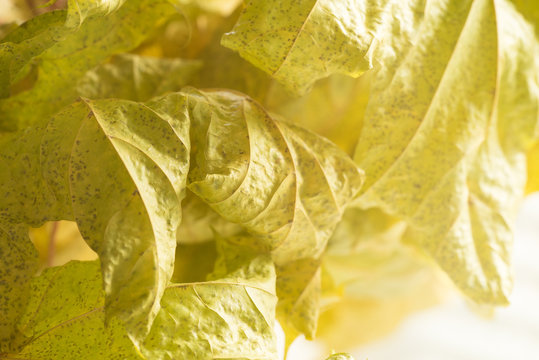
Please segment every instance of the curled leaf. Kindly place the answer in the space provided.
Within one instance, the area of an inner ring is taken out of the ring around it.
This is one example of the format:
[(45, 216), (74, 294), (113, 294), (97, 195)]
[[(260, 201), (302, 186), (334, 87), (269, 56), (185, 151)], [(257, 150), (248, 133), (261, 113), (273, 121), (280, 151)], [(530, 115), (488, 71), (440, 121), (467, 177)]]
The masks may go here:
[[(176, 233), (181, 217), (180, 202), (184, 195), (186, 178), (189, 165), (189, 124), (181, 121), (185, 105), (180, 95), (170, 95), (148, 103), (136, 103), (118, 99), (75, 103), (55, 116), (44, 129), (35, 128), (24, 137), (5, 138), (3, 156), (12, 172), (0, 174), (0, 179), (4, 193), (0, 215), (13, 222), (17, 217), (31, 224), (63, 219), (75, 220), (84, 239), (100, 256), (103, 274), (103, 282), (107, 299), (107, 315), (117, 314), (125, 323), (130, 336), (136, 341), (145, 336), (159, 308), (159, 301), (173, 272)], [(25, 148), (26, 143), (34, 144)]]
[(226, 91), (202, 92), (191, 90), (187, 93), (192, 124), (191, 139), (196, 146), (192, 152), (188, 188), (206, 202), (225, 219), (240, 224), (250, 233), (247, 237), (237, 236), (233, 241), (265, 251), (271, 251), (275, 261), (279, 264), (301, 259), (319, 256), (351, 197), (358, 192), (363, 180), (363, 173), (353, 163), (348, 156), (325, 139), (298, 127), (274, 119), (259, 105), (248, 97)]

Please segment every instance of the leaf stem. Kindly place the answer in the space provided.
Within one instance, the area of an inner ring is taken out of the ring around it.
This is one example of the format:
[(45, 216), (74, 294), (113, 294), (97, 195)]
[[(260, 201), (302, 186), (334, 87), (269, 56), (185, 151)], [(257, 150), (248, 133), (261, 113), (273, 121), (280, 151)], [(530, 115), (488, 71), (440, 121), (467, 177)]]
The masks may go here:
[(48, 244), (47, 251), (47, 267), (51, 267), (53, 265), (55, 254), (56, 236), (58, 225), (58, 221), (54, 221), (52, 225), (51, 231), (50, 231)]

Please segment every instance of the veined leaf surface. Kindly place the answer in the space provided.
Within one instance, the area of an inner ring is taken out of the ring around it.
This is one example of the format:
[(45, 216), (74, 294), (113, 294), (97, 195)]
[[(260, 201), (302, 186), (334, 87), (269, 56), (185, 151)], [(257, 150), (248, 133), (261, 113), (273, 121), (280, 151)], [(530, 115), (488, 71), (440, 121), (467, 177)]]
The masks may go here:
[(162, 300), (162, 308), (155, 320), (151, 331), (143, 346), (143, 353), (150, 359), (260, 359), (272, 360), (277, 359), (277, 346), (274, 331), (275, 307), (277, 300), (275, 293), (275, 271), (270, 256), (257, 254), (251, 250), (227, 244), (221, 240), (218, 243), (219, 258), (216, 263), (215, 269), (206, 282), (171, 284), (166, 290)]
[[(319, 258), (325, 248), (328, 239), (348, 203), (361, 186), (363, 179), (363, 172), (353, 164), (347, 155), (330, 142), (296, 126), (274, 119), (251, 99), (235, 93), (220, 91), (202, 93), (194, 90), (188, 93), (192, 125), (191, 140), (196, 145), (191, 155), (191, 170), (189, 174), (189, 189), (199, 196), (224, 218), (243, 226), (249, 232), (228, 238), (234, 243), (255, 248), (259, 251), (270, 252), (277, 265), (279, 305), (279, 314), (285, 327), (294, 328), (312, 339), (318, 317), (320, 290)], [(295, 337), (291, 330), (288, 337)]]
[(373, 66), (377, 60), (373, 56), (376, 47), (387, 53), (393, 52), (414, 35), (414, 22), (422, 11), (423, 1), (409, 1), (311, 0), (303, 1), (285, 0), (249, 1), (237, 23), (230, 33), (223, 35), (222, 44), (238, 52), (243, 57), (271, 75), (293, 92), (301, 94), (306, 92), (316, 80), (334, 73), (339, 73), (357, 77)]
[(221, 252), (211, 280), (197, 283), (170, 284), (165, 291), (162, 301), (162, 307), (152, 327), (150, 334), (139, 350), (134, 347), (121, 324), (115, 316), (105, 321), (105, 305), (99, 261), (83, 262), (71, 262), (63, 266), (47, 269), (32, 282), (32, 289), (28, 307), (18, 324), (18, 330), (27, 336), (18, 351), (0, 353), (0, 358), (19, 359), (35, 358), (64, 359), (216, 359), (231, 358), (273, 360), (277, 358), (276, 341), (274, 331), (275, 306), (277, 299), (275, 295), (275, 272), (269, 255), (258, 255), (249, 250), (233, 247)]
[(104, 296), (98, 261), (90, 262), (71, 262), (61, 267), (49, 268), (32, 281), (31, 293), (28, 306), (18, 325), (18, 330), (26, 336), (26, 341), (20, 344), (20, 350), (9, 353), (0, 353), (0, 359), (79, 359), (83, 360), (100, 359), (141, 359), (117, 318), (111, 318), (105, 327)]
[[(537, 62), (538, 46), (532, 29), (506, 1), (479, 0), (438, 2), (430, 3), (413, 42), (401, 52), (385, 58), (384, 66), (375, 76), (355, 159), (369, 175), (358, 202), (364, 207), (379, 206), (388, 213), (407, 220), (409, 227), (404, 239), (421, 247), (436, 260), (465, 294), (479, 303), (505, 304), (511, 288), (510, 254), (512, 238), (511, 226), (525, 181), (525, 159), (523, 153), (530, 141), (538, 122)], [(384, 53), (377, 58), (384, 59)]]
[(182, 96), (173, 94), (147, 103), (139, 103), (123, 100), (99, 100), (75, 103), (55, 116), (44, 129), (34, 128), (23, 137), (3, 138), (2, 156), (9, 171), (0, 173), (3, 193), (0, 215), (13, 222), (17, 217), (29, 224), (39, 224), (47, 220), (75, 220), (84, 238), (101, 258), (104, 286), (107, 297), (107, 312), (120, 315), (133, 339), (143, 338), (159, 308), (159, 301), (173, 272), (176, 232), (181, 216), (180, 202), (184, 195), (186, 179), (189, 163), (189, 123), (182, 122), (185, 103)]
[(351, 197), (358, 192), (363, 180), (363, 173), (350, 159), (347, 155), (325, 139), (298, 127), (274, 119), (259, 105), (248, 97), (235, 93), (222, 91), (204, 92), (189, 90), (187, 94), (192, 125), (191, 137), (194, 147), (191, 156), (191, 168), (188, 187), (224, 218), (241, 225), (249, 232), (248, 236), (234, 238), (237, 242), (265, 251), (271, 251), (276, 262), (280, 264), (305, 258), (318, 257), (323, 250), (329, 237)]

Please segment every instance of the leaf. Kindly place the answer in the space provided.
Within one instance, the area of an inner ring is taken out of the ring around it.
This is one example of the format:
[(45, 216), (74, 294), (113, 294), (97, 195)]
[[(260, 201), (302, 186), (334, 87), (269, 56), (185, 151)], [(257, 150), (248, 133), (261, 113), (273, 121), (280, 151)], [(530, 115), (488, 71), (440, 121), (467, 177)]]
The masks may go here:
[(296, 126), (272, 119), (255, 101), (243, 95), (223, 91), (201, 92), (194, 90), (186, 90), (190, 109), (192, 142), (196, 145), (191, 154), (191, 168), (188, 180), (188, 188), (207, 203), (219, 214), (227, 220), (241, 224), (249, 233), (248, 237), (236, 236), (234, 241), (265, 251), (272, 251), (274, 260), (279, 264), (320, 255), (334, 227), (352, 196), (358, 192), (363, 180), (363, 174), (345, 154), (328, 141)]
[(538, 47), (532, 29), (507, 2), (482, 0), (473, 2), (452, 1), (428, 6), (416, 37), (409, 48), (392, 55), (375, 77), (355, 158), (369, 176), (357, 202), (363, 207), (379, 206), (387, 213), (406, 220), (409, 225), (404, 241), (417, 245), (433, 258), (467, 296), (479, 303), (504, 304), (511, 289), (510, 252), (512, 237), (511, 229), (516, 209), (524, 184), (524, 150), (531, 140), (537, 121), (537, 66), (534, 62)]
[(114, 316), (105, 323), (104, 304), (104, 293), (101, 287), (100, 265), (98, 261), (86, 262), (72, 262), (60, 267), (46, 269), (43, 274), (34, 280), (29, 304), (19, 324), (19, 329), (28, 339), (17, 353), (3, 353), (11, 359), (41, 358), (116, 359), (151, 359), (186, 358), (207, 359), (220, 358), (277, 359), (276, 341), (273, 329), (276, 298), (275, 293), (275, 274), (271, 260), (268, 256), (260, 256), (248, 251), (229, 248), (220, 255), (221, 268), (214, 274), (215, 280), (193, 284), (171, 284), (166, 290), (162, 300), (162, 308), (142, 349), (143, 356), (134, 348), (120, 322)]
[(38, 56), (59, 41), (66, 35), (67, 31), (64, 26), (66, 15), (66, 11), (53, 11), (32, 19), (12, 31), (5, 37), (1, 39), (0, 48), (0, 98), (4, 98), (10, 96), (10, 88), (16, 81), (21, 79), (25, 67), (34, 57)]
[(86, 18), (95, 15), (106, 15), (119, 9), (127, 0), (68, 0), (68, 13), (66, 21), (66, 27), (73, 27), (80, 26)]
[(27, 340), (17, 352), (4, 354), (9, 359), (74, 359), (140, 359), (121, 325), (117, 319), (112, 317), (105, 327), (104, 296), (101, 285), (100, 266), (98, 261), (91, 262), (71, 262), (63, 266), (47, 269), (38, 277), (33, 280), (28, 306), (24, 315), (18, 325), (19, 332), (26, 334)]
[(302, 333), (309, 340), (314, 339), (317, 327), (320, 310), (321, 300), (321, 279), (320, 260), (317, 259), (307, 258), (288, 263), (277, 267), (277, 293), (279, 300), (277, 311), (278, 318), (285, 334), (286, 349), (298, 335)]
[(119, 98), (136, 101), (146, 101), (153, 97), (169, 92), (179, 91), (184, 86), (189, 83), (201, 66), (201, 62), (177, 59), (165, 59), (140, 56), (128, 54), (114, 56), (111, 62), (103, 64), (88, 72), (77, 84), (77, 91), (83, 97), (92, 99), (103, 98)]
[(318, 313), (319, 284), (318, 259), (325, 248), (328, 239), (348, 203), (361, 186), (363, 179), (363, 172), (355, 166), (345, 154), (328, 141), (296, 126), (275, 120), (250, 98), (229, 92), (217, 91), (204, 93), (191, 90), (188, 95), (192, 125), (191, 139), (195, 145), (192, 152), (188, 187), (225, 219), (243, 226), (248, 232), (231, 237), (229, 241), (265, 252), (270, 252), (277, 266), (278, 277), (279, 313), (284, 317), (283, 326), (290, 322), (290, 326), (310, 337), (314, 334)]
[(277, 359), (277, 346), (274, 331), (275, 305), (277, 301), (275, 294), (275, 273), (271, 259), (266, 255), (258, 255), (249, 250), (231, 246), (220, 241), (219, 246), (220, 255), (214, 273), (207, 282), (176, 284), (171, 284), (164, 294), (162, 301), (162, 308), (155, 320), (151, 331), (144, 344), (142, 351), (147, 358), (156, 359), (269, 359)]
[(30, 281), (38, 269), (39, 262), (36, 250), (28, 239), (27, 227), (22, 224), (14, 225), (0, 222), (0, 354), (6, 352), (15, 351), (17, 347), (16, 343), (21, 334), (16, 329), (16, 325), (23, 314), (28, 301), (28, 297), (30, 290)]
[(537, 3), (532, 1), (524, 0), (511, 0), (511, 1), (522, 16), (523, 16), (534, 26), (535, 34), (539, 39), (539, 7)]
[[(0, 174), (3, 194), (0, 210), (0, 215), (12, 220), (19, 218), (30, 224), (51, 220), (67, 219), (76, 221), (83, 237), (100, 256), (102, 266), (104, 287), (107, 297), (107, 316), (118, 315), (125, 323), (130, 336), (135, 342), (145, 336), (159, 308), (159, 301), (173, 272), (176, 232), (181, 216), (180, 202), (184, 195), (189, 159), (189, 124), (183, 121), (184, 101), (180, 95), (169, 95), (147, 103), (138, 103), (122, 100), (99, 100), (77, 103), (67, 108), (51, 120), (45, 129), (30, 134), (30, 138), (19, 138), (4, 144), (2, 153), (12, 173)], [(43, 198), (48, 201), (35, 201)]]
[(127, 2), (117, 11), (105, 17), (98, 16), (89, 18), (78, 28), (68, 33), (62, 40), (54, 44), (35, 58), (39, 63), (37, 70), (38, 78), (33, 87), (29, 90), (18, 94), (7, 99), (0, 100), (0, 129), (12, 131), (45, 122), (57, 111), (75, 101), (77, 97), (76, 88), (77, 81), (89, 70), (101, 63), (111, 55), (131, 50), (142, 42), (148, 35), (151, 29), (161, 24), (176, 11), (167, 1), (134, 0)]
[(273, 0), (269, 1), (250, 1), (232, 31), (223, 36), (222, 45), (239, 52), (241, 56), (271, 75), (294, 93), (304, 94), (315, 81), (335, 73), (345, 74), (356, 77), (373, 66), (374, 59), (372, 55), (375, 48), (384, 48), (389, 54), (401, 39), (406, 39), (414, 35), (413, 19), (421, 9), (415, 9), (418, 2), (380, 1), (368, 1), (348, 0), (344, 1), (326, 0), (293, 1), (289, 0)]

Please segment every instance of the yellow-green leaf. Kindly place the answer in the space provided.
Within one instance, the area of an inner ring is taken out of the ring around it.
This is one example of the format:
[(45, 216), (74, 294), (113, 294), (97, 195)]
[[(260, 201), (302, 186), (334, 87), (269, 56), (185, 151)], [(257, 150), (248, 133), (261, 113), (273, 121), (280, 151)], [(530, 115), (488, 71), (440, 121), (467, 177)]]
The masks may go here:
[(251, 235), (243, 237), (239, 236), (233, 240), (264, 251), (272, 251), (274, 260), (279, 264), (317, 256), (321, 254), (331, 233), (352, 196), (358, 192), (363, 180), (363, 173), (346, 154), (325, 139), (298, 127), (273, 119), (260, 105), (244, 95), (224, 91), (202, 92), (190, 89), (187, 94), (192, 125), (191, 138), (195, 145), (191, 155), (191, 169), (189, 175), (189, 189), (206, 202), (225, 219), (242, 225)]
[(456, 1), (434, 2), (427, 7), (416, 36), (410, 46), (391, 56), (377, 55), (386, 65), (376, 73), (355, 158), (369, 176), (358, 202), (364, 207), (379, 206), (388, 213), (406, 220), (409, 226), (404, 239), (420, 247), (438, 262), (462, 291), (478, 303), (505, 304), (511, 288), (510, 254), (513, 222), (517, 206), (523, 190), (525, 160), (523, 152), (529, 144), (538, 120), (537, 63), (538, 46), (532, 29), (508, 2), (487, 0), (469, 1)]
[(38, 56), (59, 41), (66, 35), (68, 31), (64, 26), (66, 15), (66, 11), (53, 11), (32, 19), (13, 30), (5, 37), (1, 39), (0, 48), (0, 98), (4, 98), (10, 96), (10, 87), (26, 73), (30, 69), (23, 70), (34, 57)]
[(323, 292), (322, 307), (316, 337), (330, 348), (350, 349), (386, 335), (392, 330), (408, 315), (413, 312), (435, 304), (444, 299), (448, 292), (448, 283), (442, 273), (429, 261), (416, 250), (400, 243), (406, 225), (377, 209), (363, 210), (352, 208), (347, 210), (329, 242), (328, 248), (323, 259)]
[[(7, 99), (0, 100), (0, 130), (6, 130), (20, 129), (27, 126), (45, 122), (56, 112), (76, 100), (77, 96), (76, 88), (77, 82), (87, 71), (103, 62), (111, 55), (131, 50), (142, 42), (154, 27), (160, 25), (176, 11), (173, 6), (165, 0), (132, 0), (127, 2), (117, 11), (107, 16), (99, 16), (91, 17), (83, 22), (81, 26), (71, 31), (58, 41), (34, 58), (39, 62), (37, 69), (37, 80), (31, 89), (17, 94)], [(31, 43), (39, 46), (38, 39)]]
[(300, 93), (306, 92), (316, 80), (334, 73), (340, 73), (356, 77), (371, 67), (377, 59), (373, 58), (374, 50), (378, 48), (390, 54), (405, 41), (414, 36), (413, 24), (416, 17), (422, 10), (420, 1), (404, 2), (399, 1), (315, 0), (302, 1), (284, 0), (273, 0), (269, 1), (249, 1), (235, 27), (221, 39), (223, 45), (239, 52), (241, 56), (271, 75), (293, 92)]
[(86, 18), (95, 15), (106, 15), (119, 9), (127, 0), (68, 0), (68, 12), (66, 22), (66, 27), (73, 27), (80, 26)]
[(157, 58), (126, 54), (114, 56), (111, 61), (87, 72), (77, 85), (77, 90), (80, 96), (92, 99), (101, 98), (118, 98), (136, 101), (146, 101), (155, 96), (162, 95), (167, 92), (179, 91), (184, 86), (190, 83), (202, 65), (199, 61), (189, 60)]
[(28, 228), (22, 224), (14, 225), (0, 222), (0, 353), (13, 351), (17, 350), (17, 342), (20, 341), (20, 332), (17, 331), (16, 325), (23, 314), (28, 301), (31, 280), (38, 269), (39, 264), (36, 250), (28, 239)]
[(159, 301), (173, 272), (176, 233), (181, 217), (180, 202), (184, 195), (189, 159), (189, 124), (184, 121), (185, 102), (182, 96), (172, 94), (147, 103), (139, 103), (123, 100), (97, 100), (85, 103), (77, 102), (55, 116), (44, 129), (33, 128), (27, 137), (16, 138), (2, 144), (2, 156), (9, 171), (0, 173), (3, 194), (0, 215), (13, 223), (17, 218), (29, 224), (39, 224), (48, 220), (75, 220), (83, 237), (101, 258), (104, 288), (107, 296), (107, 314), (120, 316), (134, 341), (143, 338), (159, 308)]
[(308, 258), (287, 263), (277, 267), (277, 293), (279, 300), (277, 311), (278, 318), (284, 331), (287, 346), (300, 334), (304, 334), (306, 338), (310, 340), (314, 339), (317, 328), (321, 302), (321, 278), (320, 259)]
[(275, 292), (275, 273), (271, 259), (268, 255), (259, 255), (249, 250), (218, 242), (220, 255), (214, 272), (206, 282), (171, 284), (166, 290), (162, 300), (162, 308), (155, 320), (150, 333), (143, 345), (142, 352), (148, 359), (259, 359), (272, 360), (277, 359), (277, 345), (274, 330), (275, 306), (277, 299)]
[(0, 354), (0, 358), (13, 359), (79, 359), (83, 360), (100, 359), (141, 359), (117, 318), (111, 318), (105, 325), (104, 296), (101, 285), (102, 281), (99, 270), (100, 266), (98, 261), (90, 262), (71, 262), (61, 267), (48, 268), (38, 277), (33, 280), (27, 308), (18, 325), (18, 330), (26, 336), (19, 350)]
[(248, 97), (225, 91), (201, 92), (193, 90), (188, 93), (192, 126), (192, 141), (196, 144), (191, 155), (191, 170), (189, 174), (189, 189), (199, 196), (225, 219), (243, 226), (249, 232), (229, 238), (234, 243), (254, 248), (259, 251), (270, 252), (278, 267), (278, 293), (280, 298), (279, 311), (285, 324), (310, 337), (314, 334), (318, 314), (320, 282), (317, 260), (325, 248), (328, 239), (348, 203), (361, 186), (364, 174), (352, 163), (347, 155), (325, 139), (298, 127), (274, 119), (259, 105)]

